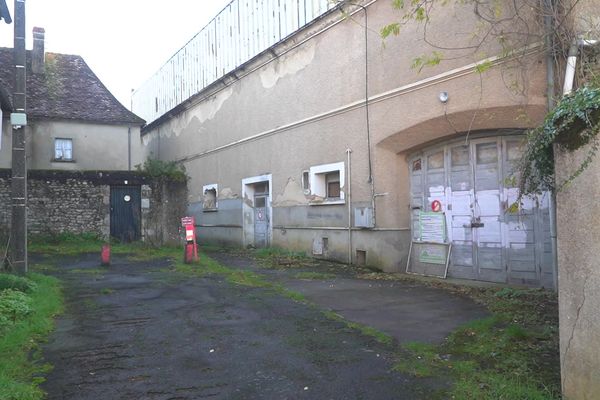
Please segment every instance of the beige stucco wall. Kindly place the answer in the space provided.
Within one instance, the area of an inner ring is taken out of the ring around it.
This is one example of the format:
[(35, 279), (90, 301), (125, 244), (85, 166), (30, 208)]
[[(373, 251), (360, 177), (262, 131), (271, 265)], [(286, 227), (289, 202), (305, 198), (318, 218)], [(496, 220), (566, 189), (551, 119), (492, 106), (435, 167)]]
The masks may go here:
[[(131, 128), (131, 169), (143, 161), (141, 147), (140, 128), (121, 125), (106, 125), (83, 122), (61, 121), (30, 121), (27, 130), (28, 169), (84, 170), (128, 170), (128, 129)], [(72, 139), (74, 162), (65, 162), (53, 161), (54, 155), (54, 142), (55, 138), (63, 138)], [(11, 146), (12, 134), (10, 125), (5, 123), (0, 154), (0, 168), (10, 168), (11, 162)]]
[[(265, 55), (236, 73), (241, 79), (227, 78), (230, 85), (193, 104), (181, 113), (156, 126), (143, 137), (146, 155), (152, 152), (162, 159), (182, 161), (190, 175), (189, 195), (190, 209), (209, 232), (215, 232), (221, 223), (224, 230), (241, 229), (241, 179), (272, 173), (273, 227), (336, 228), (339, 248), (346, 248), (347, 204), (322, 206), (310, 205), (312, 198), (301, 193), (302, 171), (317, 165), (347, 161), (346, 150), (352, 149), (352, 208), (370, 206), (372, 189), (369, 183), (366, 113), (364, 105), (365, 81), (364, 56), (364, 15), (359, 12), (315, 37), (309, 35), (341, 17), (336, 13), (288, 41), (275, 47), (274, 53), (283, 55), (252, 72), (248, 72), (271, 56)], [(406, 253), (409, 225), (408, 181), (405, 154), (417, 147), (470, 130), (531, 127), (545, 115), (545, 68), (540, 54), (520, 58), (520, 64), (502, 62), (480, 75), (474, 69), (475, 58), (464, 51), (447, 51), (448, 60), (419, 73), (411, 68), (412, 59), (435, 50), (424, 41), (422, 27), (415, 25), (406, 26), (400, 37), (389, 38), (384, 43), (377, 32), (394, 19), (390, 1), (378, 1), (369, 6), (368, 44), (371, 152), (376, 200), (376, 230), (362, 231), (357, 237), (373, 256), (366, 256), (388, 270), (399, 270)], [(461, 45), (456, 41), (471, 36), (460, 33), (474, 31), (475, 18), (471, 6), (449, 5), (434, 15), (437, 23), (430, 25), (429, 34), (441, 44)], [(310, 253), (313, 238), (319, 231), (292, 234), (273, 231), (274, 244), (299, 247)], [(219, 212), (203, 213), (200, 205), (203, 185), (216, 183), (219, 187)], [(488, 43), (478, 54), (481, 59), (501, 52), (494, 43)], [(440, 91), (447, 91), (451, 98), (446, 105), (437, 100)], [(509, 89), (511, 79), (516, 79), (521, 92)], [(292, 47), (303, 39), (309, 39), (300, 46)], [(228, 207), (226, 212), (221, 212), (221, 205)]]
[[(563, 392), (567, 400), (596, 399), (600, 391), (600, 293), (598, 289), (600, 285), (600, 243), (597, 239), (600, 235), (600, 160), (596, 157), (587, 169), (573, 183), (557, 194), (558, 262), (561, 368), (562, 374)], [(556, 169), (559, 182), (563, 180), (578, 167), (585, 158), (588, 149), (583, 149), (573, 154), (558, 152), (556, 159)]]

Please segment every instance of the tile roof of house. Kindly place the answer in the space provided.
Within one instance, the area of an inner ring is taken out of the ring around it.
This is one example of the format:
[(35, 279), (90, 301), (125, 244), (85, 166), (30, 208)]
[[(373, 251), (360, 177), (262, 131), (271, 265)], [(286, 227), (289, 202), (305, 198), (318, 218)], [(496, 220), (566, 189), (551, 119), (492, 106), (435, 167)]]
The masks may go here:
[[(143, 125), (145, 121), (131, 112), (116, 99), (98, 78), (80, 56), (54, 53), (46, 53), (45, 64), (45, 74), (34, 74), (31, 70), (31, 51), (27, 51), (27, 115), (33, 119), (64, 119), (111, 124), (128, 124)], [(0, 86), (11, 88), (7, 92), (12, 93), (12, 86), (14, 81), (13, 48), (0, 48)]]

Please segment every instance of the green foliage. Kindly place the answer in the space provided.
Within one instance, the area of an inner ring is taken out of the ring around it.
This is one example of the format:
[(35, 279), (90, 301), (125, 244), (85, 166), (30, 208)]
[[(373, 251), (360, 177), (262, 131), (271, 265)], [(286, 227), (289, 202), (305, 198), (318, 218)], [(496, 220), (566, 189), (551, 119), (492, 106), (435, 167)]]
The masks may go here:
[(30, 294), (13, 291), (8, 297), (19, 304), (20, 316), (0, 334), (0, 399), (7, 400), (40, 400), (44, 398), (44, 394), (38, 386), (44, 380), (40, 375), (48, 372), (51, 366), (40, 362), (40, 354), (37, 350), (39, 343), (45, 339), (54, 326), (54, 316), (62, 310), (63, 301), (59, 284), (55, 278), (36, 274), (29, 274), (28, 278), (36, 285)]
[(492, 66), (491, 60), (490, 62), (489, 60), (477, 64), (475, 67), (475, 72), (481, 74), (489, 70)]
[(185, 182), (189, 179), (186, 173), (185, 166), (174, 161), (164, 161), (150, 157), (141, 165), (136, 165), (136, 169), (146, 176), (157, 179), (164, 179), (179, 182)]
[(418, 70), (420, 73), (424, 67), (430, 67), (438, 65), (441, 61), (443, 56), (441, 52), (434, 51), (429, 55), (424, 55), (414, 58), (410, 68)]
[(4, 273), (0, 273), (0, 291), (7, 289), (12, 289), (17, 290), (21, 292), (28, 293), (36, 289), (37, 288), (35, 283), (29, 279), (20, 276)]
[(11, 325), (23, 319), (31, 313), (30, 298), (25, 293), (11, 289), (7, 289), (0, 291), (0, 334)]
[[(527, 134), (527, 145), (518, 169), (520, 176), (520, 196), (538, 194), (546, 190), (559, 191), (579, 176), (591, 163), (598, 150), (600, 143), (597, 136), (600, 129), (600, 87), (584, 86), (563, 98), (554, 110), (547, 115), (542, 125)], [(556, 182), (554, 171), (554, 144), (567, 151), (574, 151), (590, 144), (583, 162), (562, 182)]]
[(343, 316), (332, 311), (323, 311), (323, 315), (332, 320), (338, 321), (344, 323), (349, 329), (358, 331), (363, 335), (371, 337), (380, 343), (387, 345), (391, 345), (394, 343), (394, 339), (389, 335), (370, 326), (359, 323), (346, 320)]

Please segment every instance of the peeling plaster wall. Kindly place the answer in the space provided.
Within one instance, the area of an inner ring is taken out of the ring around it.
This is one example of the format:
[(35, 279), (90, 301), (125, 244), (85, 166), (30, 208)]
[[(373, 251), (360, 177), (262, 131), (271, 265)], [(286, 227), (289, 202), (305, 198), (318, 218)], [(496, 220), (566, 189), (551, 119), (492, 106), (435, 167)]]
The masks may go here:
[[(166, 160), (178, 160), (184, 164), (190, 176), (189, 195), (190, 211), (197, 217), (201, 240), (242, 244), (250, 232), (243, 233), (244, 226), (242, 192), (242, 179), (265, 174), (272, 174), (272, 207), (273, 244), (311, 252), (315, 235), (321, 234), (325, 226), (337, 237), (330, 257), (345, 261), (347, 256), (348, 203), (333, 205), (312, 205), (313, 197), (302, 192), (302, 172), (318, 165), (343, 162), (348, 176), (346, 149), (352, 149), (351, 188), (352, 208), (371, 205), (371, 187), (369, 183), (366, 113), (364, 108), (365, 72), (364, 14), (360, 11), (348, 19), (335, 12), (266, 52), (217, 85), (206, 90), (206, 98), (187, 104), (182, 112), (152, 127), (143, 137), (144, 149)], [(371, 152), (375, 192), (383, 195), (376, 198), (376, 230), (360, 230), (355, 236), (354, 251), (358, 245), (366, 248), (368, 260), (389, 271), (402, 270), (410, 239), (409, 223), (408, 168), (405, 156), (408, 151), (472, 130), (531, 127), (542, 119), (545, 112), (545, 82), (543, 58), (539, 54), (520, 60), (525, 91), (516, 94), (506, 87), (505, 80), (512, 64), (504, 64), (491, 68), (480, 77), (470, 64), (477, 60), (458, 51), (439, 65), (417, 72), (410, 67), (414, 57), (430, 53), (432, 49), (422, 40), (421, 26), (408, 27), (401, 36), (382, 42), (377, 29), (390, 21), (391, 3), (381, 1), (370, 5), (368, 40)], [(475, 18), (469, 5), (452, 4), (435, 16), (438, 22), (429, 33), (443, 43), (469, 37), (457, 34), (474, 30)], [(219, 184), (218, 211), (202, 211), (202, 187), (209, 184)], [(440, 91), (449, 91), (450, 99), (446, 105), (437, 100)], [(490, 42), (484, 49), (491, 57), (501, 50)], [(313, 33), (341, 19), (339, 24), (321, 34), (311, 37)], [(304, 228), (283, 231), (279, 227)], [(283, 55), (264, 65), (271, 57)], [(344, 192), (350, 186), (345, 181)]]

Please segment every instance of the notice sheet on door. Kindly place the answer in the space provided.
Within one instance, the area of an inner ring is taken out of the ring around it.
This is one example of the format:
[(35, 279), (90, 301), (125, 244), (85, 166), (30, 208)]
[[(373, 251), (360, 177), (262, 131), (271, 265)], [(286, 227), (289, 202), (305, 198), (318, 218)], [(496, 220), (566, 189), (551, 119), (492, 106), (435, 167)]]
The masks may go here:
[(430, 212), (420, 212), (419, 215), (420, 237), (420, 241), (433, 243), (446, 244), (446, 236), (445, 215), (444, 213)]

